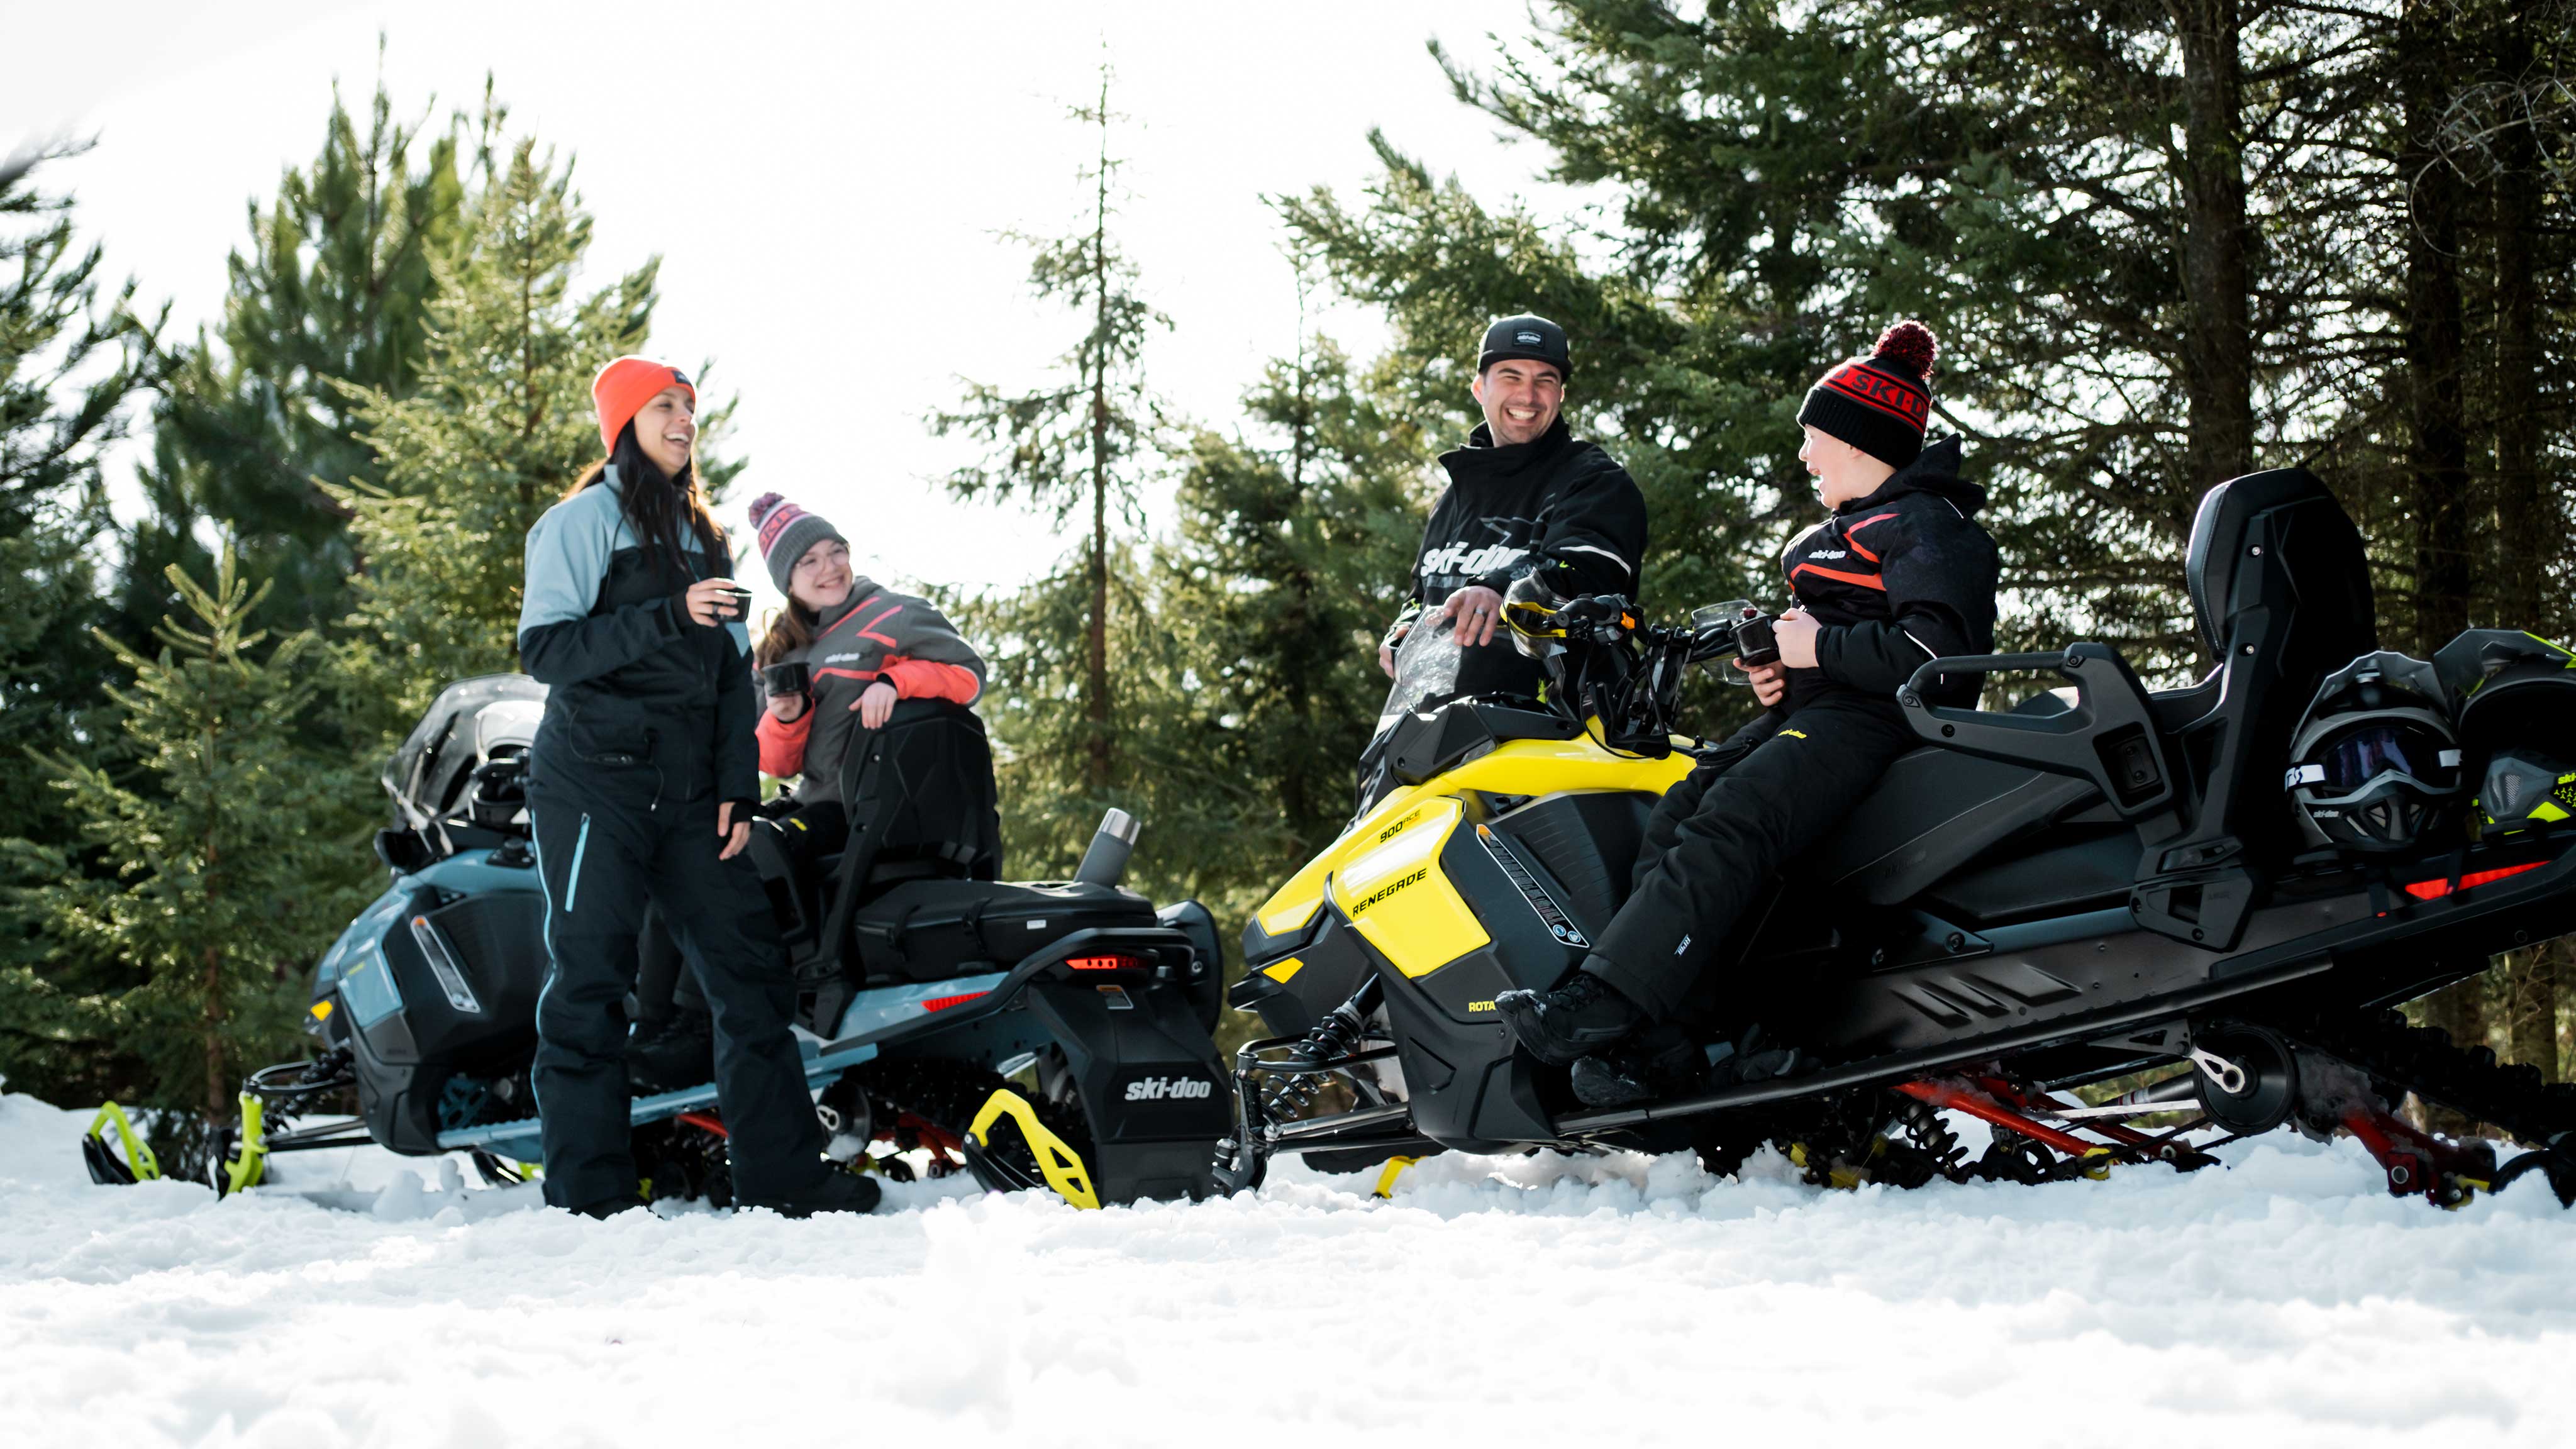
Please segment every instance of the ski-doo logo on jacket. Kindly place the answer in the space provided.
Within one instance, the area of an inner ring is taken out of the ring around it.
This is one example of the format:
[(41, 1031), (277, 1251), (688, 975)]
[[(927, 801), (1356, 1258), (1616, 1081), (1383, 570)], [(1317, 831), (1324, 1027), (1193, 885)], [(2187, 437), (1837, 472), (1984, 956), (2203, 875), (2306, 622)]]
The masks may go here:
[(1473, 548), (1463, 543), (1453, 543), (1423, 554), (1419, 567), (1420, 576), (1427, 580), (1450, 576), (1478, 577), (1500, 570), (1513, 568), (1530, 555), (1526, 547), (1508, 544), (1490, 544)]
[(1207, 1081), (1182, 1077), (1150, 1077), (1131, 1082), (1125, 1090), (1124, 1100), (1128, 1102), (1203, 1099), (1213, 1096), (1213, 1085)]

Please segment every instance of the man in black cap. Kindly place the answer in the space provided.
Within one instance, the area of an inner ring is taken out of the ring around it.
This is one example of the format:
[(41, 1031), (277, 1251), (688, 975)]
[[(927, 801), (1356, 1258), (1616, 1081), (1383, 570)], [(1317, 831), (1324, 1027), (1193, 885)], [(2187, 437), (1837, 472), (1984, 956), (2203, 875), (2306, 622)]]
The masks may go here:
[[(1417, 557), (1411, 598), (1380, 642), (1380, 667), (1395, 678), (1398, 648), (1415, 629), (1449, 628), (1461, 648), (1457, 676), (1442, 695), (1536, 695), (1545, 677), (1539, 665), (1496, 636), (1504, 593), (1516, 579), (1535, 573), (1560, 598), (1610, 593), (1634, 600), (1647, 538), (1647, 512), (1641, 492), (1626, 471), (1597, 444), (1573, 438), (1560, 414), (1572, 362), (1564, 329), (1544, 318), (1521, 314), (1493, 322), (1484, 335), (1472, 391), (1486, 418), (1463, 447), (1440, 455), (1450, 482), (1433, 506)], [(1363, 810), (1389, 789), (1381, 749), (1398, 714), (1436, 701), (1414, 697), (1400, 679), (1360, 768), (1360, 805)]]

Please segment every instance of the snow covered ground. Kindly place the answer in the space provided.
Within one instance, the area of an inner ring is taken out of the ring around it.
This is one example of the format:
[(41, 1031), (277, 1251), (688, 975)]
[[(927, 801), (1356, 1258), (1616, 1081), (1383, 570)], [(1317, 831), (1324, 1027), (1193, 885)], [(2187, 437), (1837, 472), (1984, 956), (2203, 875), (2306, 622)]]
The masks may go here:
[(283, 1193), (217, 1200), (196, 1186), (92, 1187), (74, 1146), (86, 1116), (0, 1096), (0, 1439), (16, 1444), (750, 1446), (779, 1443), (1078, 1445), (1369, 1442), (1687, 1444), (1842, 1442), (1941, 1445), (2576, 1443), (2576, 1223), (2536, 1179), (2453, 1214), (2389, 1197), (2362, 1152), (2279, 1135), (2224, 1150), (2226, 1171), (2123, 1170), (2105, 1184), (1820, 1192), (1766, 1154), (1737, 1179), (1712, 1180), (1687, 1159), (1435, 1158), (1405, 1174), (1392, 1201), (1372, 1201), (1369, 1180), (1282, 1168), (1256, 1198), (1083, 1213), (1038, 1195), (983, 1197), (955, 1184), (898, 1187), (879, 1217), (801, 1222), (700, 1212), (593, 1223), (533, 1208), (528, 1194), (405, 1183), (410, 1164), (367, 1148), (281, 1162), (281, 1186), (352, 1188), (372, 1211), (332, 1211)]

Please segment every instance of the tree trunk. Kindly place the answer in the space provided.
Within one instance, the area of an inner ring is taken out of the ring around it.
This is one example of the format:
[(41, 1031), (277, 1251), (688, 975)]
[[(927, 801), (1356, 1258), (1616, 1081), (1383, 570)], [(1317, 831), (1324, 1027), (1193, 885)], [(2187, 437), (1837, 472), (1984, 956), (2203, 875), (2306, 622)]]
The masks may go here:
[[(2404, 268), (2406, 401), (2410, 437), (2406, 500), (2412, 521), (2414, 586), (2411, 632), (2417, 654), (2426, 657), (2468, 625), (2472, 568), (2464, 391), (2465, 353), (2459, 241), (2467, 188), (2441, 145), (2441, 128), (2454, 96), (2451, 77), (2467, 73), (2445, 23), (2446, 7), (2435, 0), (2408, 0), (2398, 30), (2405, 136), (2398, 181), (2407, 189)], [(2428, 1002), (2428, 1017), (2464, 1049), (2487, 1044), (2483, 976), (2450, 988)], [(2456, 1132), (2460, 1126), (2435, 1117), (2435, 1126)]]
[(1106, 256), (1106, 197), (1108, 173), (1108, 77), (1104, 69), (1099, 110), (1100, 152), (1096, 173), (1095, 224), (1091, 281), (1095, 292), (1094, 366), (1091, 391), (1091, 455), (1092, 523), (1086, 653), (1087, 790), (1096, 798), (1106, 794), (1111, 780), (1111, 709), (1106, 637), (1106, 614), (1108, 605), (1106, 504), (1110, 486), (1110, 368), (1114, 351), (1109, 333), (1109, 294), (1114, 281)]
[(2250, 312), (2252, 230), (2247, 219), (2241, 136), (2241, 77), (2238, 0), (2172, 0), (2183, 59), (2184, 145), (2181, 168), (2185, 223), (2182, 253), (2188, 367), (2184, 380), (2189, 414), (2187, 461), (2191, 476), (2177, 495), (2186, 507), (2211, 485), (2253, 468), (2253, 342)]
[(2407, 404), (2410, 424), (2409, 503), (2414, 525), (2413, 635), (2417, 651), (2429, 655), (2467, 626), (2472, 572), (2469, 531), (2467, 440), (2463, 394), (2465, 350), (2459, 251), (2460, 216), (2468, 197), (2460, 176), (2439, 146), (2439, 131), (2452, 94), (2446, 80), (2458, 71), (2454, 45), (2444, 33), (2440, 6), (2421, 0), (2409, 6), (2401, 30), (2408, 143), (2401, 161), (2401, 181), (2408, 189), (2405, 271)]
[(2546, 1080), (2556, 1081), (2559, 1071), (2557, 1020), (2559, 968), (2564, 942), (2551, 942), (2509, 954), (2505, 970), (2505, 998), (2507, 1053), (2511, 1061), (2535, 1067)]
[(210, 944), (203, 949), (201, 978), (202, 1000), (201, 1025), (205, 1075), (205, 1121), (210, 1128), (220, 1126), (227, 1118), (230, 1105), (223, 1040), (223, 1012), (220, 949)]
[[(2536, 137), (2528, 123), (2512, 125), (2497, 138), (2492, 201), (2496, 313), (2493, 370), (2499, 568), (2495, 580), (2496, 626), (2546, 631), (2544, 587), (2559, 535), (2549, 523), (2542, 465), (2539, 314), (2539, 255), (2543, 242), (2534, 203), (2549, 183), (2539, 167)], [(2547, 944), (2510, 955), (2504, 976), (2510, 1059), (2537, 1067), (2546, 1079), (2558, 1078), (2556, 945)], [(2500, 21), (2495, 69), (2507, 84), (2521, 83), (2533, 64), (2532, 21), (2526, 16), (2507, 16)]]

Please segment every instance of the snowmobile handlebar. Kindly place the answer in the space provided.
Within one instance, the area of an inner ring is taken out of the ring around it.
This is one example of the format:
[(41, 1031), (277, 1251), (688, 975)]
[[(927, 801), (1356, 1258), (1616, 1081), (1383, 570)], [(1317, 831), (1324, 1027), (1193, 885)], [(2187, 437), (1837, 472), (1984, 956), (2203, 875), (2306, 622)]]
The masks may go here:
[[(1960, 752), (2090, 780), (2123, 819), (2139, 820), (2173, 808), (2173, 777), (2146, 690), (2117, 651), (2097, 642), (2081, 642), (2058, 651), (1944, 657), (1925, 662), (1896, 695), (1910, 726), (1927, 742)], [(2071, 708), (2051, 715), (1992, 711), (1932, 704), (1928, 694), (1943, 677), (2008, 671), (2053, 671), (2074, 685), (2077, 699)]]

